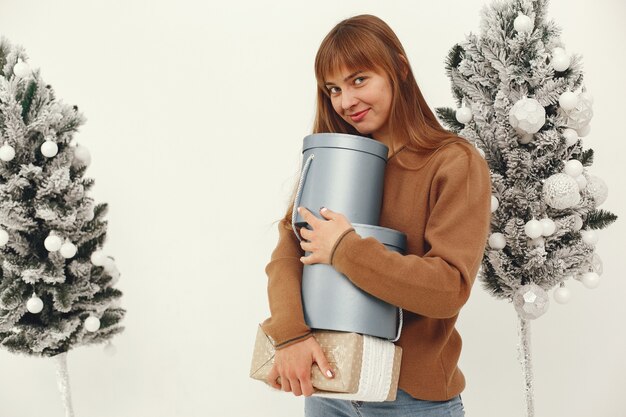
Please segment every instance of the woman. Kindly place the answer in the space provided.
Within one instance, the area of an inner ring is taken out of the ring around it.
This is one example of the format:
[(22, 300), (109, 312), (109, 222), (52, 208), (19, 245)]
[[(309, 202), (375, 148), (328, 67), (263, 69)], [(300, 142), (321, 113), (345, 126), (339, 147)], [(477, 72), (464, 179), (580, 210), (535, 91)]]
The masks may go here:
[[(360, 238), (344, 215), (328, 209), (320, 211), (321, 220), (303, 207), (298, 209), (313, 230), (299, 229), (304, 239), (301, 244), (291, 230), (291, 205), (279, 225), (279, 241), (266, 268), (271, 317), (262, 324), (263, 330), (274, 340), (276, 348), (275, 363), (267, 381), (275, 388), (305, 396), (305, 415), (309, 417), (328, 416), (387, 416), (404, 415), (427, 416), (464, 416), (460, 395), (465, 385), (464, 377), (457, 366), (462, 341), (454, 326), (461, 308), (467, 300), (481, 262), (490, 223), (491, 184), (488, 165), (471, 144), (441, 127), (420, 92), (403, 48), (393, 31), (382, 20), (370, 15), (361, 15), (344, 20), (335, 26), (323, 41), (316, 56), (317, 110), (314, 133), (339, 132), (366, 136), (384, 143), (390, 149), (385, 174), (383, 202), (379, 225), (407, 233), (407, 250), (405, 255), (390, 251), (373, 238)], [(331, 379), (332, 370), (304, 320), (300, 289), (303, 264), (328, 263), (363, 290), (389, 303), (404, 308), (404, 325), (398, 344), (403, 350), (397, 401), (377, 403), (311, 397), (310, 369), (314, 362)]]

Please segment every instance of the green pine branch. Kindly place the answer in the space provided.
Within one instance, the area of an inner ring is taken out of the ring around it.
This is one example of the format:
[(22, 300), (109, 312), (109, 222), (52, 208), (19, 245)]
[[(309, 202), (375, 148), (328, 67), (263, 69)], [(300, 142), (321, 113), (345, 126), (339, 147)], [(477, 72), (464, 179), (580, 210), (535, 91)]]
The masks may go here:
[(22, 108), (22, 112), (21, 116), (25, 124), (28, 124), (28, 115), (30, 111), (35, 95), (37, 91), (37, 85), (34, 81), (30, 81), (24, 93), (24, 95), (21, 101)]
[(596, 209), (588, 214), (586, 221), (587, 228), (594, 229), (601, 229), (605, 228), (617, 220), (618, 216), (606, 210)]
[(449, 130), (453, 132), (458, 134), (464, 127), (463, 123), (458, 122), (456, 118), (456, 110), (451, 108), (445, 107), (440, 107), (435, 109), (437, 115), (446, 127)]

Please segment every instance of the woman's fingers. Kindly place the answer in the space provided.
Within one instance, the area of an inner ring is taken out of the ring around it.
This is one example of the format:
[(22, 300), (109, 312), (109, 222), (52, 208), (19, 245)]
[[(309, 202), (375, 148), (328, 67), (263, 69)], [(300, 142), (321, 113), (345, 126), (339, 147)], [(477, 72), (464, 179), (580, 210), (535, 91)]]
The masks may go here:
[(280, 384), (277, 380), (279, 378), (279, 374), (276, 365), (274, 365), (270, 371), (266, 379), (266, 382), (271, 386), (276, 389), (282, 389), (281, 385)]

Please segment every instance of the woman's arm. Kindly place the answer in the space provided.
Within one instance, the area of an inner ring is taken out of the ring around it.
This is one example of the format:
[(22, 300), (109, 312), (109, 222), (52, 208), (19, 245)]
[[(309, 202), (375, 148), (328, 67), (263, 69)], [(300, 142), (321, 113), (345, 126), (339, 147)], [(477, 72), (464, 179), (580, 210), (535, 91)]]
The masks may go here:
[(363, 290), (387, 302), (420, 315), (436, 318), (454, 317), (467, 300), (482, 259), (489, 230), (491, 191), (490, 173), (486, 161), (473, 150), (469, 155), (462, 153), (448, 154), (437, 170), (430, 188), (430, 206), (422, 209), (430, 211), (425, 230), (425, 243), (429, 248), (424, 256), (404, 255), (389, 250), (374, 238), (361, 238), (355, 231), (347, 233), (337, 244), (331, 258), (333, 266)]

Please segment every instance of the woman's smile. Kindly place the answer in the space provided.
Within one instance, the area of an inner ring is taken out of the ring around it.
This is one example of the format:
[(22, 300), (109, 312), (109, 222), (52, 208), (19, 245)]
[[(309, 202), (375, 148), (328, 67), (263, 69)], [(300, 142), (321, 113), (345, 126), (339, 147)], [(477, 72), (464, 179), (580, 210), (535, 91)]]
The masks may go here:
[(359, 122), (364, 119), (367, 114), (369, 111), (369, 109), (366, 109), (362, 111), (357, 113), (354, 113), (349, 116), (352, 120), (354, 122)]

